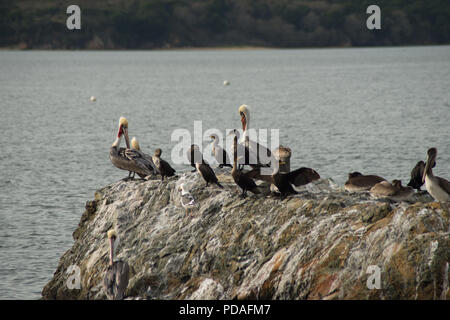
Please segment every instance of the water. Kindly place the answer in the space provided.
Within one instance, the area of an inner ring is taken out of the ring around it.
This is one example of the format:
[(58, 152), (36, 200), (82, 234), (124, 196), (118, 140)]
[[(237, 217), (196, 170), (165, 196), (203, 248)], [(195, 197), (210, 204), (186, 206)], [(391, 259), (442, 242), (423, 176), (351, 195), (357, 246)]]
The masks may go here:
[[(61, 255), (73, 244), (72, 233), (77, 226), (86, 201), (93, 198), (95, 190), (124, 177), (127, 173), (114, 168), (109, 160), (109, 148), (115, 138), (118, 119), (121, 115), (128, 117), (130, 136), (137, 136), (143, 150), (151, 154), (156, 147), (163, 148), (163, 158), (170, 159), (171, 132), (178, 127), (193, 130), (193, 120), (203, 120), (203, 129), (212, 128), (226, 129), (241, 127), (237, 108), (243, 103), (248, 104), (252, 110), (250, 126), (256, 128), (280, 128), (281, 143), (293, 149), (291, 167), (307, 166), (315, 169), (324, 177), (330, 177), (342, 185), (349, 171), (378, 174), (388, 179), (400, 178), (407, 184), (410, 171), (417, 161), (425, 160), (427, 148), (434, 145), (438, 150), (438, 158), (434, 173), (450, 180), (450, 46), (430, 47), (346, 49), (278, 50), (111, 52), (0, 52), (0, 90), (1, 130), (3, 137), (0, 141), (0, 299), (38, 299), (43, 286), (51, 279)], [(98, 97), (94, 104), (89, 99), (91, 95)], [(223, 87), (223, 80), (229, 80), (231, 85)], [(173, 166), (177, 169), (189, 169), (184, 166)]]

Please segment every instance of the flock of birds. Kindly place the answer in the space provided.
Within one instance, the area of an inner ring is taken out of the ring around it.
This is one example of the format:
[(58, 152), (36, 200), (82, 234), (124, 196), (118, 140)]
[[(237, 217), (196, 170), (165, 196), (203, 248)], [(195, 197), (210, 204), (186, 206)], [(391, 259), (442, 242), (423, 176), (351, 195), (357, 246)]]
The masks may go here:
[[(228, 134), (233, 136), (233, 161), (231, 162), (228, 154), (219, 144), (219, 139), (217, 135), (211, 135), (212, 147), (212, 154), (218, 163), (220, 168), (231, 167), (231, 175), (235, 183), (242, 190), (241, 198), (247, 197), (247, 190), (255, 194), (260, 193), (259, 187), (254, 180), (262, 180), (270, 183), (270, 191), (283, 197), (298, 193), (296, 188), (321, 178), (314, 169), (302, 167), (293, 171), (283, 172), (279, 169), (283, 164), (282, 154), (290, 156), (290, 149), (282, 146), (277, 150), (272, 151), (249, 138), (247, 133), (249, 128), (250, 112), (248, 106), (243, 105), (238, 108), (244, 134), (242, 139), (238, 130), (234, 129)], [(419, 191), (424, 184), (429, 194), (437, 201), (450, 201), (450, 181), (433, 175), (432, 169), (436, 164), (437, 148), (429, 148), (427, 162), (419, 161), (411, 172), (411, 179), (407, 187), (402, 186), (401, 180), (393, 180), (392, 183), (379, 176), (373, 175), (364, 175), (358, 172), (350, 173), (344, 187), (348, 192), (369, 192), (374, 198), (385, 198), (395, 201), (406, 201), (414, 194), (414, 188)], [(121, 116), (117, 136), (110, 149), (110, 158), (113, 165), (120, 169), (128, 171), (128, 177), (123, 180), (133, 179), (136, 174), (147, 180), (159, 174), (163, 182), (165, 177), (175, 176), (175, 171), (168, 162), (161, 158), (162, 151), (158, 147), (152, 156), (142, 152), (137, 139), (133, 137), (130, 144), (128, 133), (128, 120)], [(122, 299), (128, 283), (129, 266), (125, 261), (114, 261), (114, 255), (118, 242), (118, 236), (114, 229), (107, 232), (110, 245), (110, 263), (104, 281), (105, 291), (109, 299)], [(205, 161), (199, 147), (193, 143), (186, 155), (189, 163), (205, 182), (206, 186), (213, 184), (220, 188), (223, 188), (210, 165)], [(189, 210), (193, 209), (196, 205), (195, 199), (183, 182), (178, 190), (181, 194), (180, 201), (187, 215)], [(274, 158), (281, 165), (272, 170), (270, 175), (262, 174), (262, 168), (270, 168)], [(125, 137), (126, 148), (120, 147), (122, 137)], [(244, 171), (244, 166), (249, 166), (252, 170)], [(260, 157), (261, 154), (268, 157)]]

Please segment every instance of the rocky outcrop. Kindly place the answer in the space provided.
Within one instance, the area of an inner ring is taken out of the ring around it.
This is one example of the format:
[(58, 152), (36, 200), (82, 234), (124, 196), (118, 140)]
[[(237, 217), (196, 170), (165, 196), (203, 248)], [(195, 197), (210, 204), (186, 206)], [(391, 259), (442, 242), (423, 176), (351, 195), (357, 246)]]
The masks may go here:
[[(102, 282), (108, 261), (108, 244), (105, 232), (115, 226), (120, 238), (117, 258), (127, 261), (131, 267), (129, 284), (125, 295), (130, 298), (155, 299), (449, 299), (450, 225), (449, 203), (435, 203), (427, 194), (416, 195), (410, 203), (394, 203), (371, 199), (368, 194), (350, 194), (328, 179), (321, 179), (301, 188), (299, 195), (282, 199), (264, 194), (243, 199), (227, 173), (218, 175), (224, 189), (213, 186), (205, 188), (204, 183), (195, 173), (185, 173), (180, 176), (161, 181), (119, 181), (97, 191), (93, 201), (88, 201), (78, 227), (73, 234), (75, 244), (61, 258), (53, 279), (43, 288), (42, 299), (105, 299)], [(184, 214), (177, 187), (183, 182), (188, 185), (198, 204), (191, 217)], [(79, 266), (80, 289), (68, 288), (69, 266)]]

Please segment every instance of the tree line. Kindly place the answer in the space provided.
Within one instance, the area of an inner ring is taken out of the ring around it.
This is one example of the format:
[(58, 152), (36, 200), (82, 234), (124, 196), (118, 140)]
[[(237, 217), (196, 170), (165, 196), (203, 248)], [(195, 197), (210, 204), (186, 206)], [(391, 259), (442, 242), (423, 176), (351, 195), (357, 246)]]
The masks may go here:
[[(375, 1), (329, 0), (108, 0), (78, 0), (77, 4), (81, 9), (81, 30), (68, 30), (66, 26), (67, 9), (71, 1), (39, 0), (0, 0), (0, 47), (18, 48), (61, 49), (138, 49), (204, 47), (252, 46), (292, 48), (299, 47), (357, 46), (421, 45), (450, 43), (450, 0), (379, 0)], [(367, 15), (366, 10), (371, 3), (381, 7), (381, 30), (369, 30), (366, 25)]]

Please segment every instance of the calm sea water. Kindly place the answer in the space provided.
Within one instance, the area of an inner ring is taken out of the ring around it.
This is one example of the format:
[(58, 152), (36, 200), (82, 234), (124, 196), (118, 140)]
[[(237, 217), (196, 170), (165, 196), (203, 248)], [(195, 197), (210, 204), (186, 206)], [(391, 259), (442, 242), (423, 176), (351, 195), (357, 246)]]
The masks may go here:
[[(43, 286), (51, 279), (61, 255), (73, 244), (72, 233), (77, 226), (86, 201), (92, 199), (96, 189), (123, 178), (127, 173), (114, 168), (109, 160), (109, 148), (115, 138), (118, 119), (122, 115), (128, 117), (130, 136), (138, 136), (143, 150), (151, 154), (156, 147), (161, 147), (166, 159), (170, 157), (172, 131), (177, 128), (193, 129), (193, 120), (203, 120), (203, 129), (212, 128), (224, 129), (241, 127), (237, 108), (244, 103), (251, 107), (251, 128), (280, 128), (280, 143), (293, 148), (291, 167), (307, 166), (315, 168), (323, 177), (330, 177), (342, 185), (349, 171), (378, 174), (388, 179), (400, 178), (407, 184), (410, 171), (417, 161), (425, 160), (427, 148), (435, 145), (439, 153), (434, 173), (450, 179), (450, 46), (432, 47), (295, 50), (178, 51), (128, 52), (0, 52), (0, 108), (1, 112), (0, 167), (0, 299), (38, 299)], [(94, 104), (89, 99), (91, 95), (98, 97)], [(223, 80), (229, 80), (232, 84), (224, 87)], [(188, 169), (184, 166), (174, 166), (178, 169)]]

